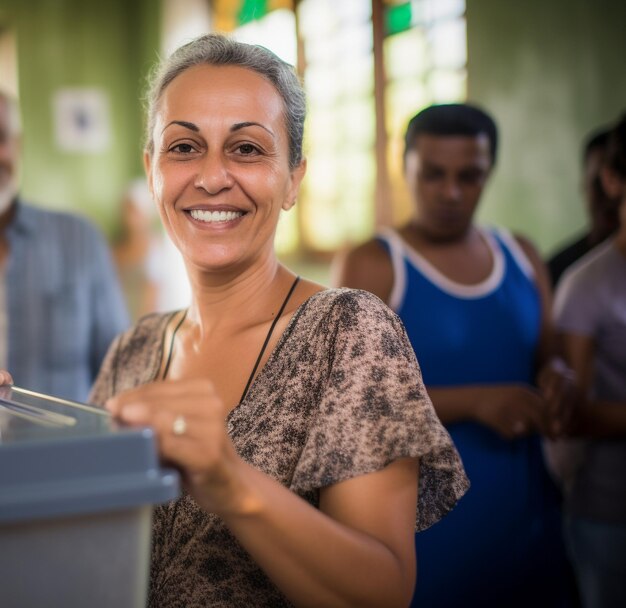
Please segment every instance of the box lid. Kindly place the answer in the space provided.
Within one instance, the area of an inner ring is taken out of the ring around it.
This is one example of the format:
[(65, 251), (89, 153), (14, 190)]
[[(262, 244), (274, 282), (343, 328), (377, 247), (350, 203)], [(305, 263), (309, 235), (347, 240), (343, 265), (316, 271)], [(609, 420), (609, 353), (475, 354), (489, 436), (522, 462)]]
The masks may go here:
[(10, 386), (0, 386), (0, 524), (11, 522), (114, 510), (147, 504), (156, 504), (176, 498), (179, 493), (179, 477), (176, 471), (161, 467), (157, 454), (155, 437), (152, 429), (124, 427), (113, 421), (106, 411), (83, 404), (69, 401)]

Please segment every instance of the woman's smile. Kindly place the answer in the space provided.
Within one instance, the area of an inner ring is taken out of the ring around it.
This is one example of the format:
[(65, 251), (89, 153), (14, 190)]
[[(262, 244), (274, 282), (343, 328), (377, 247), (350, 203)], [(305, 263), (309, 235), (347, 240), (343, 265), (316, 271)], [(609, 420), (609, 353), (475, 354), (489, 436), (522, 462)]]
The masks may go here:
[(215, 226), (221, 226), (232, 225), (246, 214), (242, 211), (238, 211), (219, 209), (191, 209), (185, 211), (191, 219), (202, 224), (209, 224)]

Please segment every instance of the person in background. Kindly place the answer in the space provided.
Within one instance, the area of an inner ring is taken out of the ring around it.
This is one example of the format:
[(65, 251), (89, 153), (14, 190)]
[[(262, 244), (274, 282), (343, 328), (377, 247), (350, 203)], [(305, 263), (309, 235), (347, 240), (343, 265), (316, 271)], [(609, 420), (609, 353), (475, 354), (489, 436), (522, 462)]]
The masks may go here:
[(154, 607), (317, 606), (402, 607), (410, 601), (415, 571), (412, 532), (432, 524), (453, 507), (468, 485), (450, 437), (438, 420), (420, 378), (418, 364), (401, 322), (379, 299), (362, 291), (328, 289), (296, 276), (277, 260), (273, 242), (279, 215), (294, 205), (306, 166), (302, 154), (305, 96), (293, 68), (262, 47), (240, 43), (218, 35), (206, 35), (178, 49), (162, 65), (151, 87), (144, 161), (150, 188), (164, 226), (185, 260), (193, 295), (189, 309), (147, 316), (113, 342), (89, 399), (106, 407), (116, 419), (128, 425), (153, 427), (162, 458), (180, 469), (186, 490), (179, 499), (155, 508), (149, 605)]
[(414, 206), (412, 219), (398, 230), (385, 229), (372, 240), (339, 254), (332, 270), (334, 284), (372, 291), (397, 312), (405, 325), (422, 370), (424, 381), (439, 417), (449, 430), (467, 471), (472, 486), (455, 510), (432, 528), (415, 537), (418, 566), (413, 606), (434, 608), (539, 606), (553, 608), (564, 605), (566, 560), (562, 543), (558, 494), (543, 466), (540, 433), (559, 433), (566, 419), (565, 389), (569, 384), (567, 369), (552, 358), (551, 291), (547, 271), (532, 243), (501, 228), (484, 228), (475, 223), (474, 216), (496, 159), (498, 138), (494, 120), (481, 109), (467, 104), (446, 104), (427, 107), (410, 121), (405, 135), (404, 172)]
[(610, 133), (605, 164), (601, 170), (603, 186), (608, 196), (619, 201), (619, 227), (616, 234), (582, 257), (564, 273), (556, 292), (554, 312), (565, 356), (574, 370), (584, 401), (576, 408), (570, 435), (584, 440), (582, 453), (577, 450), (578, 462), (565, 488), (566, 535), (579, 586), (580, 594), (584, 608), (620, 608), (626, 605), (626, 258), (626, 113)]
[(157, 310), (159, 286), (158, 274), (159, 268), (157, 236), (154, 224), (156, 217), (156, 211), (145, 179), (140, 178), (132, 181), (128, 186), (122, 199), (120, 213), (120, 233), (112, 247), (114, 259), (130, 315), (132, 320), (136, 321), (142, 316)]
[(609, 137), (609, 130), (601, 129), (590, 134), (585, 142), (583, 157), (583, 192), (586, 203), (586, 209), (590, 224), (589, 230), (583, 235), (554, 254), (548, 261), (548, 267), (554, 287), (563, 273), (568, 267), (593, 248), (615, 232), (619, 224), (617, 203), (606, 194), (601, 184), (600, 171), (604, 161)]
[(128, 317), (108, 246), (103, 236), (86, 220), (70, 214), (42, 210), (24, 202), (19, 195), (20, 120), (17, 102), (9, 95), (0, 91), (0, 368), (10, 369), (17, 384), (26, 388), (80, 401), (85, 401), (108, 348), (116, 335), (128, 327)]
[(154, 312), (164, 312), (174, 309), (188, 306), (190, 299), (190, 289), (182, 258), (163, 230), (145, 178), (137, 178), (129, 184), (122, 200), (121, 211), (120, 234), (113, 244), (113, 255), (131, 317), (133, 322), (145, 315)]

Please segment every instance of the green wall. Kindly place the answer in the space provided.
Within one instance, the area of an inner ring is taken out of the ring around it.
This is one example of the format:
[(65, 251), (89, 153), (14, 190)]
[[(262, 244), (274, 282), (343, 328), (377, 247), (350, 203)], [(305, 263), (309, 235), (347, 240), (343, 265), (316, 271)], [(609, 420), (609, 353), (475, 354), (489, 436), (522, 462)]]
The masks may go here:
[[(614, 0), (467, 0), (469, 98), (491, 109), (500, 125), (502, 141), (499, 161), (481, 207), (480, 216), (484, 221), (506, 225), (530, 236), (545, 254), (583, 227), (586, 220), (579, 189), (581, 141), (590, 130), (615, 119), (626, 107), (626, 80), (623, 76), (626, 53), (626, 1)], [(82, 211), (97, 221), (110, 234), (115, 229), (120, 193), (129, 179), (141, 173), (142, 108), (139, 101), (147, 73), (157, 57), (161, 3), (157, 0), (0, 0), (0, 23), (12, 26), (17, 31), (20, 91), (24, 122), (23, 193), (43, 205)], [(51, 98), (60, 87), (99, 87), (109, 94), (113, 137), (109, 150), (96, 154), (64, 153), (55, 146)]]
[[(81, 211), (96, 221), (111, 235), (116, 226), (120, 194), (128, 180), (142, 172), (141, 156), (142, 114), (140, 95), (144, 88), (146, 74), (156, 59), (159, 40), (160, 2), (153, 0), (0, 0), (0, 19), (17, 33), (19, 88), (24, 127), (22, 189), (24, 196), (44, 206)], [(52, 103), (54, 92), (65, 87), (91, 87), (101, 89), (108, 96), (112, 137), (108, 149), (97, 153), (73, 153), (60, 151), (55, 143)]]
[(616, 0), (467, 0), (468, 70), (469, 98), (491, 110), (499, 123), (502, 141), (498, 165), (481, 206), (480, 217), (486, 222), (503, 224), (529, 236), (545, 254), (570, 236), (583, 228), (586, 220), (580, 189), (580, 144), (589, 131), (614, 120), (626, 109), (626, 1)]

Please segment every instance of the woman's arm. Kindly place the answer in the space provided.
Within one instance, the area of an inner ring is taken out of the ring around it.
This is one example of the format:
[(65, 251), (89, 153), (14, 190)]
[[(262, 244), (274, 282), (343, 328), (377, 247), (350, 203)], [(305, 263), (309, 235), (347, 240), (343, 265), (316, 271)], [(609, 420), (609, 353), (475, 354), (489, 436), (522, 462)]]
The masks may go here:
[[(407, 606), (412, 593), (415, 570), (413, 540), (417, 495), (417, 475), (415, 459), (403, 459), (392, 463), (382, 470), (338, 483), (322, 490), (319, 511), (292, 492), (239, 458), (227, 434), (224, 422), (226, 413), (210, 382), (203, 379), (152, 383), (123, 393), (107, 402), (107, 407), (119, 418), (129, 424), (154, 427), (162, 457), (180, 467), (188, 491), (203, 508), (220, 516), (259, 565), (294, 604), (301, 606)], [(180, 436), (172, 432), (174, 421), (180, 414), (186, 419), (186, 432)]]
[(314, 508), (270, 478), (251, 468), (244, 477), (250, 485), (244, 499), (255, 506), (251, 512), (231, 512), (221, 515), (230, 529), (255, 560), (290, 600), (298, 606), (373, 606), (406, 606), (410, 602), (415, 580), (415, 563), (413, 537), (417, 494), (416, 463), (412, 458), (393, 462), (382, 471), (360, 476), (331, 486), (321, 491), (320, 511)]
[[(573, 436), (579, 436), (595, 438), (608, 437), (618, 437), (626, 435), (626, 402), (613, 402), (598, 400), (583, 400), (574, 411), (574, 417), (569, 434)], [(563, 332), (562, 339), (563, 348), (568, 361), (575, 371), (581, 395), (588, 395), (591, 387), (593, 375), (595, 348), (595, 342), (592, 337)]]
[(577, 398), (574, 385), (574, 373), (563, 361), (557, 349), (556, 333), (552, 317), (553, 307), (553, 295), (551, 282), (548, 270), (535, 246), (526, 238), (516, 235), (515, 239), (532, 266), (536, 286), (540, 297), (541, 319), (539, 341), (536, 353), (536, 383), (545, 401), (544, 414), (544, 433), (551, 436), (559, 436), (568, 427)]

